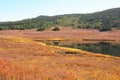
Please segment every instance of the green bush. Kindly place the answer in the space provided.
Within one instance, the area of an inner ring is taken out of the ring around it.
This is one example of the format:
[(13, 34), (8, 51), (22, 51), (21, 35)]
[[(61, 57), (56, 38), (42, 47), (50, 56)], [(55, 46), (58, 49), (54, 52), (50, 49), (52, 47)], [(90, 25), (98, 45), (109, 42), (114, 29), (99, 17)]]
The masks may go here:
[(38, 31), (44, 31), (46, 29), (42, 27), (41, 27), (36, 30)]
[(4, 29), (0, 27), (0, 31), (2, 31)]
[(103, 27), (98, 30), (100, 31), (111, 31), (113, 29), (109, 27)]
[(56, 27), (51, 31), (59, 31), (61, 30), (57, 27)]

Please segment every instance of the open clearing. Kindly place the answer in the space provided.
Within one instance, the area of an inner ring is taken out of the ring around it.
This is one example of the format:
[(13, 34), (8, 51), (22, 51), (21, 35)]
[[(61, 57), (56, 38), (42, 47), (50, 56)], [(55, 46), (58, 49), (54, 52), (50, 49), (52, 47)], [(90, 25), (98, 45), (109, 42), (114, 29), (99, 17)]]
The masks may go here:
[(69, 30), (59, 31), (54, 31), (56, 32), (50, 31), (36, 32), (36, 30), (12, 30), (0, 31), (0, 80), (120, 80), (120, 57), (116, 57), (107, 55), (97, 54), (90, 52), (75, 49), (60, 47), (55, 46), (47, 45), (41, 42), (37, 42), (36, 40), (68, 40), (84, 42), (85, 41), (109, 41), (120, 42), (120, 31), (108, 32), (100, 32), (96, 30), (88, 30), (81, 29), (79, 30), (73, 30), (67, 31)]

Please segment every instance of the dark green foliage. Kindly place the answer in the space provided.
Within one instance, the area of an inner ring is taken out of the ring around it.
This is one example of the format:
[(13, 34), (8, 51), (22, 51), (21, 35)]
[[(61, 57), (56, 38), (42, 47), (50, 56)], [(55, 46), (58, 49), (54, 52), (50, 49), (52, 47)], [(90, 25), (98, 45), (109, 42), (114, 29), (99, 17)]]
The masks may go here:
[(59, 31), (61, 30), (57, 27), (56, 27), (51, 31)]
[(45, 27), (40, 27), (36, 30), (39, 31), (44, 31), (45, 29)]
[(36, 30), (39, 31), (43, 31), (50, 26), (49, 25), (48, 23), (43, 23), (45, 24), (39, 25), (40, 27)]
[(30, 19), (26, 19), (21, 21), (9, 22), (1, 22), (0, 25), (1, 30), (7, 30), (11, 29), (14, 30), (29, 29), (38, 28), (38, 31), (42, 31), (49, 27), (57, 25), (58, 26), (73, 26), (74, 29), (85, 28), (95, 29), (99, 29), (101, 31), (105, 31), (112, 30), (112, 28), (116, 29), (114, 28), (120, 29), (120, 8), (113, 8), (115, 9), (104, 10), (106, 11), (99, 12), (88, 14), (69, 14), (65, 15), (51, 16), (39, 16), (36, 18)]
[(0, 31), (3, 30), (0, 26)]
[(19, 30), (26, 30), (24, 29), (26, 28), (23, 27), (19, 28)]
[(111, 31), (113, 29), (110, 27), (103, 27), (98, 30), (102, 31)]

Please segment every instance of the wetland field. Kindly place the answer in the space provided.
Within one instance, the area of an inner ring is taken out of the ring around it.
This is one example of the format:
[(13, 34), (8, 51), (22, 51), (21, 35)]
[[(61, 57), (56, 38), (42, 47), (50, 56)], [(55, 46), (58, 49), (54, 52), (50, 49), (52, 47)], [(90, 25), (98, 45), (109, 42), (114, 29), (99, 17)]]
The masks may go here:
[(105, 31), (101, 32), (97, 30), (93, 29), (84, 29), (64, 30), (66, 29), (59, 31), (36, 31), (36, 29), (32, 29), (28, 30), (4, 30), (0, 31), (0, 80), (120, 80), (120, 32), (119, 30), (113, 31)]

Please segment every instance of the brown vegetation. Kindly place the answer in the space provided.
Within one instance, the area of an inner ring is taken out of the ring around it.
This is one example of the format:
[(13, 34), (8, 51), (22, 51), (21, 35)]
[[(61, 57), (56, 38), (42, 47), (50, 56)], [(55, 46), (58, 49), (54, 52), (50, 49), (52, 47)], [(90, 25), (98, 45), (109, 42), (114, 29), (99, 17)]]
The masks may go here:
[(90, 52), (74, 49), (47, 45), (43, 43), (35, 41), (36, 39), (51, 40), (77, 40), (81, 41), (84, 39), (99, 39), (104, 40), (102, 39), (111, 40), (120, 41), (120, 32), (100, 32), (96, 30), (79, 30), (63, 31), (55, 32), (51, 31), (37, 32), (34, 30), (17, 31), (15, 30), (9, 30), (5, 31), (0, 31), (0, 80), (120, 80), (120, 58), (106, 55), (99, 54), (95, 54)]

